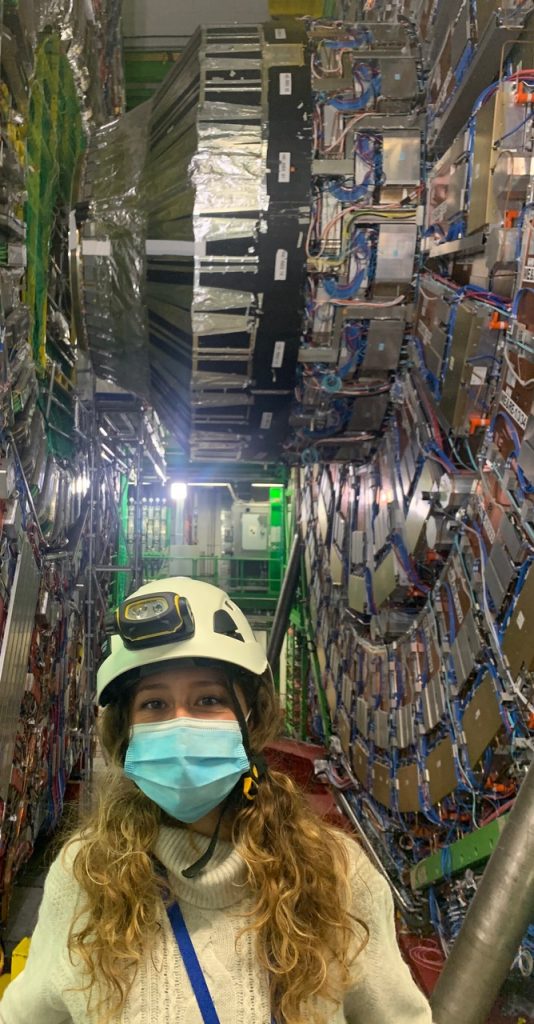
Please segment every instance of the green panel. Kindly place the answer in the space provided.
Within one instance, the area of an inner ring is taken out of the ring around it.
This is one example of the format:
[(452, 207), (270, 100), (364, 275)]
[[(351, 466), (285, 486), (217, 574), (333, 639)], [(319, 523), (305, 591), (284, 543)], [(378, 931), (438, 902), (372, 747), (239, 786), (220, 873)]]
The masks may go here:
[(151, 52), (132, 50), (125, 52), (124, 64), (126, 91), (126, 105), (129, 110), (150, 99), (161, 83), (180, 58), (181, 54), (177, 51), (167, 51)]
[[(121, 474), (120, 481), (120, 495), (118, 545), (117, 556), (117, 566), (127, 566), (130, 560), (127, 542), (128, 518), (128, 480), (127, 476)], [(115, 584), (114, 606), (120, 604), (127, 596), (130, 574), (125, 572), (124, 574), (117, 574)]]
[(477, 830), (440, 851), (424, 859), (411, 869), (410, 876), (412, 890), (423, 889), (450, 876), (464, 871), (469, 867), (482, 863), (490, 857), (496, 845), (508, 819), (509, 815), (504, 815)]
[(269, 489), (270, 513), (270, 529), (269, 534), (270, 538), (269, 561), (269, 592), (277, 597), (280, 592), (283, 575), (285, 568), (284, 523), (284, 488), (275, 487)]
[(27, 142), (28, 162), (26, 215), (28, 264), (27, 271), (26, 300), (32, 313), (32, 341), (35, 360), (38, 367), (44, 368), (46, 360), (46, 333), (47, 299), (51, 234), (57, 207), (70, 208), (72, 181), (77, 163), (85, 143), (78, 99), (71, 69), (58, 35), (49, 35), (37, 49), (35, 73), (31, 88), (29, 100)]
[(125, 65), (125, 74), (127, 87), (131, 84), (136, 85), (143, 83), (155, 86), (162, 82), (167, 75), (173, 64), (167, 60), (155, 57), (153, 59), (147, 60), (142, 60), (126, 58)]

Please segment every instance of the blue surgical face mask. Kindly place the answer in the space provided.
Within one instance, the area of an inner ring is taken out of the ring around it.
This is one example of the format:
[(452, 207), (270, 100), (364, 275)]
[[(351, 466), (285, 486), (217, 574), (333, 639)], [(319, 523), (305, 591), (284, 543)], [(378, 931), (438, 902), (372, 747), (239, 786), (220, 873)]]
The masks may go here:
[(157, 723), (142, 723), (133, 725), (124, 764), (124, 773), (135, 782), (142, 791), (170, 815), (180, 821), (190, 823), (197, 821), (216, 807), (223, 801), (250, 766), (243, 744), (241, 731), (237, 721), (209, 721), (182, 717)]

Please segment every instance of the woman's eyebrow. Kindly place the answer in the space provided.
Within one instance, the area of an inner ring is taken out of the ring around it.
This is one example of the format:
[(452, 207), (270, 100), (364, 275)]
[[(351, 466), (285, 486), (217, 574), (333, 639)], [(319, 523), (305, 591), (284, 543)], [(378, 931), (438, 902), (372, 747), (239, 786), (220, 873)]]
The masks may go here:
[(140, 683), (136, 691), (136, 695), (145, 690), (164, 689), (168, 690), (169, 688), (168, 684), (164, 682), (155, 682), (151, 683), (147, 682), (148, 683)]

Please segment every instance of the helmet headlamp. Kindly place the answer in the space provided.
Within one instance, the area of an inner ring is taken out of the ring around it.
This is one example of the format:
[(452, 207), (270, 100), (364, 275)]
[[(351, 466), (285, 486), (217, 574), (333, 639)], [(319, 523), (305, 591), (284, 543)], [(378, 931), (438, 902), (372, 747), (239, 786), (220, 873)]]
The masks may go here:
[(125, 600), (116, 610), (116, 624), (120, 635), (126, 647), (131, 649), (155, 646), (161, 644), (188, 639), (194, 636), (195, 626), (192, 610), (187, 599), (175, 593), (161, 593), (147, 594), (142, 597), (133, 597)]

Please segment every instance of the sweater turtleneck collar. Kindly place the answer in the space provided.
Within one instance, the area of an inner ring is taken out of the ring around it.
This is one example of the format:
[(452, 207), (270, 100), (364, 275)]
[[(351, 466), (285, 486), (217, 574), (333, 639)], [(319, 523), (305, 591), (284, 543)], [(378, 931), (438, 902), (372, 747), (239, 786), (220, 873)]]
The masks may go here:
[(184, 878), (181, 872), (197, 860), (206, 850), (210, 842), (209, 838), (184, 828), (161, 825), (158, 837), (154, 845), (154, 854), (168, 871), (171, 889), (175, 895), (188, 903), (202, 909), (224, 909), (242, 901), (247, 895), (246, 877), (247, 873), (246, 865), (231, 842), (219, 839), (212, 857), (206, 866), (197, 877), (190, 879)]

